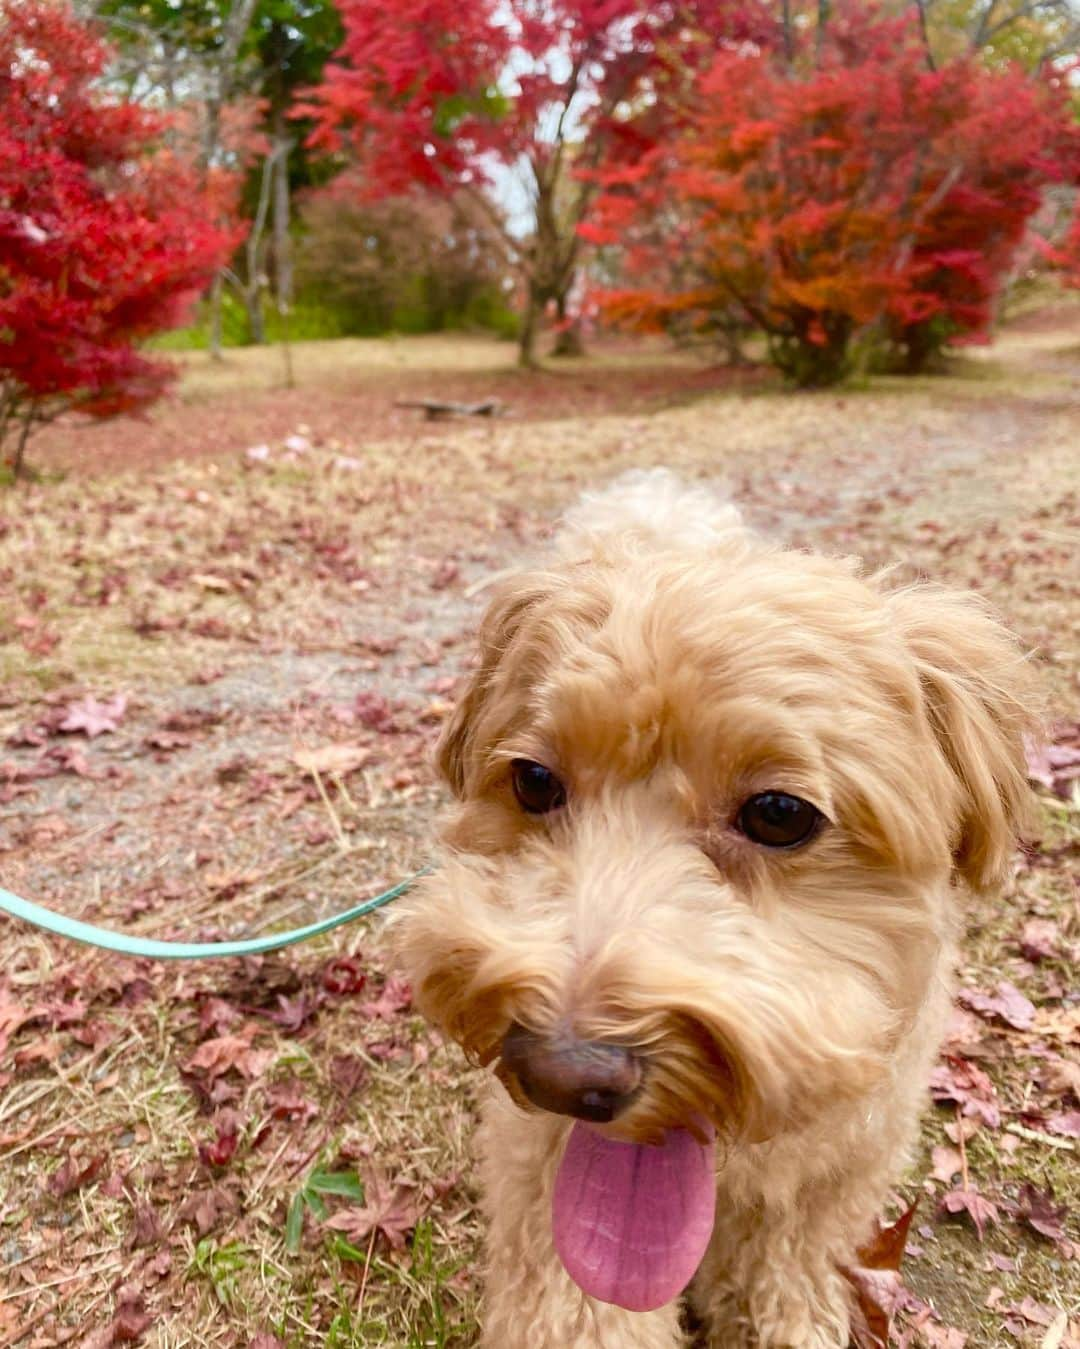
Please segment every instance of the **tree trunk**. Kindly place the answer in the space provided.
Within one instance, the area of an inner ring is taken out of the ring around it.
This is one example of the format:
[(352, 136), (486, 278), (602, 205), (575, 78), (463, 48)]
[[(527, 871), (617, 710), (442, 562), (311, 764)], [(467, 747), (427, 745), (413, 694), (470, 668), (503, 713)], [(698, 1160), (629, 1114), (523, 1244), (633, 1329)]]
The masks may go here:
[(210, 325), (209, 354), (214, 361), (222, 361), (222, 347), (223, 343), (222, 324), (223, 278), (221, 270), (215, 276), (211, 285), (210, 296)]
[(263, 288), (261, 282), (261, 276), (257, 275), (244, 290), (244, 301), (248, 319), (249, 333), (250, 338), (253, 343), (259, 345), (265, 344), (266, 340), (265, 323), (262, 300)]
[(28, 408), (21, 425), (12, 463), (12, 472), (13, 478), (16, 482), (26, 475), (25, 451), (33, 424), (32, 408)]
[(530, 282), (527, 289), (526, 304), (519, 336), (519, 346), (518, 365), (523, 368), (536, 368), (535, 348), (538, 322), (543, 302)]
[(276, 303), (282, 314), (292, 302), (293, 275), (292, 268), (291, 241), (289, 231), (290, 215), (289, 155), (290, 143), (281, 125), (282, 117), (279, 111), (275, 116), (275, 159), (272, 213), (272, 242)]
[(581, 331), (580, 318), (567, 318), (568, 300), (566, 293), (556, 297), (557, 329), (555, 341), (551, 354), (554, 357), (580, 357), (584, 355), (584, 345)]

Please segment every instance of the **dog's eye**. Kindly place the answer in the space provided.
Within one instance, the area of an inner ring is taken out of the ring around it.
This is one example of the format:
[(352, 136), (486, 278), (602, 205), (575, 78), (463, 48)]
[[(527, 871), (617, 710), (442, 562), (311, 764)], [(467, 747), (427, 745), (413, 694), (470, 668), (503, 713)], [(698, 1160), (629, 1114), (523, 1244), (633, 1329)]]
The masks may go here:
[(564, 805), (566, 800), (565, 789), (557, 777), (540, 763), (524, 759), (514, 759), (511, 765), (514, 792), (518, 802), (525, 811), (532, 814), (546, 814)]
[(816, 807), (804, 799), (782, 792), (764, 792), (750, 797), (740, 808), (736, 821), (738, 829), (751, 841), (770, 848), (793, 848), (810, 841), (818, 831), (824, 818)]

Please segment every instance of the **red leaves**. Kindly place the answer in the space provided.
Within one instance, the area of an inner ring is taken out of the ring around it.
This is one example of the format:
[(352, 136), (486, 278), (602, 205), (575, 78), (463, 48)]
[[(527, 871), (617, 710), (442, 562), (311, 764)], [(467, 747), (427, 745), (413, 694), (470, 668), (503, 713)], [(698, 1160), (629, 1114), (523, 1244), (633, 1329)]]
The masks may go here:
[(137, 341), (177, 322), (236, 241), (235, 234), (210, 223), (219, 217), (194, 173), (160, 144), (167, 123), (159, 114), (106, 95), (96, 81), (108, 58), (104, 46), (65, 7), (35, 0), (9, 7), (0, 31), (0, 68), (7, 72), (0, 88), (0, 263), (6, 281), (0, 299), (0, 328), (8, 335), (0, 350), (0, 364), (20, 417), (47, 417), (68, 406), (98, 418), (132, 410), (155, 399), (173, 377), (173, 369), (138, 352)]
[(1056, 1205), (1051, 1193), (1040, 1190), (1030, 1182), (1026, 1182), (1022, 1187), (1015, 1211), (1017, 1217), (1039, 1235), (1053, 1242), (1062, 1241), (1065, 1237), (1064, 1221), (1067, 1215), (1067, 1207)]
[(219, 1168), (227, 1166), (236, 1153), (239, 1139), (240, 1118), (235, 1111), (225, 1109), (219, 1112), (215, 1122), (215, 1136), (212, 1142), (198, 1144), (198, 1155), (205, 1165), (215, 1168)]
[(960, 1106), (963, 1114), (980, 1120), (990, 1128), (1000, 1127), (1001, 1116), (995, 1087), (988, 1075), (970, 1061), (953, 1056), (949, 1056), (935, 1067), (931, 1074), (931, 1089), (934, 1100), (954, 1102)]
[(405, 1250), (407, 1236), (415, 1226), (426, 1206), (425, 1198), (413, 1185), (403, 1182), (392, 1182), (380, 1172), (373, 1171), (364, 1178), (365, 1205), (343, 1209), (326, 1221), (323, 1226), (342, 1233), (353, 1245), (362, 1249), (374, 1238), (381, 1236), (392, 1250)]
[(769, 336), (773, 363), (799, 384), (826, 383), (845, 374), (850, 343), (876, 323), (915, 370), (945, 338), (980, 336), (990, 324), (992, 300), (1047, 184), (1070, 179), (1080, 144), (1060, 82), (1041, 83), (1015, 70), (991, 70), (968, 55), (928, 68), (913, 11), (895, 19), (883, 8), (853, 0), (833, 6), (828, 29), (796, 24), (787, 32), (788, 44), (723, 45), (685, 107), (686, 135), (632, 149), (640, 177), (628, 182), (621, 160), (606, 167), (589, 237), (621, 244), (628, 283), (602, 304), (633, 326), (677, 332), (758, 329)]
[(973, 989), (961, 989), (957, 996), (959, 1001), (976, 1013), (989, 1019), (998, 1018), (1017, 1029), (1028, 1030), (1033, 1026), (1035, 1018), (1035, 1007), (1025, 995), (1008, 981), (1000, 981), (993, 995)]
[(48, 1184), (49, 1193), (57, 1197), (63, 1197), (93, 1182), (97, 1177), (107, 1159), (105, 1154), (97, 1154), (86, 1163), (82, 1163), (70, 1156), (51, 1177)]
[(256, 1032), (255, 1026), (246, 1026), (239, 1034), (226, 1034), (202, 1043), (184, 1066), (186, 1072), (202, 1074), (211, 1081), (231, 1070), (248, 1079), (258, 1078), (276, 1057), (275, 1050), (255, 1050), (250, 1043)]
[(946, 1213), (955, 1214), (966, 1212), (974, 1224), (981, 1241), (983, 1237), (987, 1223), (999, 1221), (999, 1215), (996, 1206), (973, 1188), (949, 1190), (941, 1199), (940, 1206)]
[(1034, 918), (1025, 922), (1019, 941), (1019, 949), (1026, 959), (1036, 962), (1051, 958), (1058, 954), (1060, 932), (1057, 923), (1051, 920)]
[(363, 1004), (363, 1012), (367, 1017), (391, 1020), (411, 1006), (412, 1000), (411, 988), (407, 982), (395, 976), (389, 976), (377, 999)]
[(321, 983), (324, 990), (334, 996), (352, 995), (362, 991), (366, 984), (366, 975), (362, 969), (359, 961), (354, 955), (332, 958), (324, 967), (321, 976)]
[(889, 1339), (889, 1329), (893, 1316), (904, 1304), (906, 1295), (899, 1273), (912, 1220), (918, 1203), (917, 1199), (893, 1225), (881, 1227), (871, 1242), (858, 1250), (858, 1265), (842, 1270), (856, 1292), (856, 1309), (851, 1332), (856, 1349), (886, 1349)]

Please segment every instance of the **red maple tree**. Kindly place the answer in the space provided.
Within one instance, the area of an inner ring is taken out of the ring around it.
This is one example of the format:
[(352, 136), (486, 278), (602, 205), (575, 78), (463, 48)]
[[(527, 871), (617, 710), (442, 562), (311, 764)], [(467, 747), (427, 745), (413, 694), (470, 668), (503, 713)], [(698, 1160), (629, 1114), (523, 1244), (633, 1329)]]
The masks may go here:
[(143, 355), (136, 345), (151, 334), (177, 324), (237, 242), (236, 230), (209, 223), (220, 219), (218, 182), (183, 162), (167, 145), (168, 123), (160, 115), (109, 95), (100, 86), (109, 52), (90, 28), (52, 0), (11, 0), (0, 18), (0, 448), (16, 477), (25, 470), (25, 447), (34, 428), (70, 409), (99, 418), (141, 408), (158, 396), (174, 375), (170, 365)]
[[(688, 73), (705, 65), (720, 44), (758, 38), (771, 27), (764, 0), (667, 0), (660, 4), (639, 0), (462, 0), (341, 0), (345, 43), (297, 113), (315, 119), (311, 143), (346, 159), (358, 196), (400, 196), (419, 186), (434, 193), (470, 193), (490, 215), (526, 295), (520, 347), (524, 364), (531, 363), (537, 323), (546, 306), (554, 310), (567, 347), (572, 346), (572, 301), (582, 246), (578, 230), (597, 187), (589, 174), (646, 104), (653, 109), (647, 134), (658, 134), (667, 89), (682, 85)], [(527, 223), (507, 224), (492, 204), (487, 189), (514, 176)]]
[(1017, 69), (990, 70), (970, 56), (931, 68), (912, 15), (892, 17), (861, 1), (835, 8), (826, 28), (792, 27), (786, 42), (722, 51), (695, 86), (682, 135), (669, 144), (658, 142), (634, 161), (613, 160), (600, 173), (605, 190), (584, 233), (596, 243), (617, 246), (627, 284), (610, 288), (603, 301), (610, 316), (636, 326), (709, 331), (725, 324), (744, 324), (765, 333), (773, 363), (799, 384), (828, 384), (846, 373), (858, 344), (888, 338), (915, 370), (945, 341), (977, 338), (986, 331), (998, 287), (1046, 185), (1067, 175), (1076, 133), (1068, 115), (1066, 81), (1058, 74), (1035, 80)]

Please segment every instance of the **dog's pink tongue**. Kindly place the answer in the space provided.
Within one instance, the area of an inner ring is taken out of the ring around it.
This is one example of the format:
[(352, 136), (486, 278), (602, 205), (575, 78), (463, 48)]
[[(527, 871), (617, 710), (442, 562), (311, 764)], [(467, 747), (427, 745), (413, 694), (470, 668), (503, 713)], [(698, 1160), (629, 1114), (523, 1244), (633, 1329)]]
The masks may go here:
[(648, 1146), (609, 1140), (579, 1123), (574, 1126), (556, 1179), (553, 1198), (553, 1233), (556, 1250), (570, 1277), (590, 1296), (635, 1311), (653, 1310), (671, 1301), (687, 1286), (701, 1262), (713, 1228), (715, 1204), (714, 1144), (700, 1144), (686, 1129), (669, 1130), (660, 1146)]

